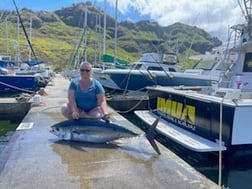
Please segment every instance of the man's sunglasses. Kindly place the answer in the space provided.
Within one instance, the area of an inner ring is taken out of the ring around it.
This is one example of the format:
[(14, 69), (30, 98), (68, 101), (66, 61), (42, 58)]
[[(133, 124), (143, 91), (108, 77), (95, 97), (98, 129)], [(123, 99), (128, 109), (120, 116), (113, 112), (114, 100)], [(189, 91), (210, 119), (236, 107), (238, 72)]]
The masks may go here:
[(81, 72), (90, 72), (90, 70), (88, 69), (80, 69)]

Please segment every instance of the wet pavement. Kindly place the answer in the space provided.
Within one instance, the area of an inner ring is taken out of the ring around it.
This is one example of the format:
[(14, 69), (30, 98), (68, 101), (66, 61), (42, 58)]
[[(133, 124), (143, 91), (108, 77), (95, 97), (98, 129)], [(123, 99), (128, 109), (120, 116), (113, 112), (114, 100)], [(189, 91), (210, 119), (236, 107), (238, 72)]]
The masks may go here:
[(69, 81), (58, 75), (57, 75), (52, 86), (47, 86), (46, 91), (47, 95), (41, 97), (41, 104), (32, 108), (24, 119), (4, 150), (0, 155), (0, 188), (7, 189), (76, 189), (105, 189), (109, 188), (132, 189), (152, 188), (201, 189), (199, 188), (210, 189), (219, 188), (217, 185), (203, 176), (166, 148), (160, 144), (161, 155), (157, 155), (140, 129), (133, 125), (124, 118), (116, 113), (112, 115), (111, 120), (116, 123), (124, 126), (139, 133), (137, 137), (121, 139), (112, 144), (92, 144), (69, 141), (61, 141), (55, 136), (50, 133), (50, 126), (64, 119), (60, 112), (60, 106), (66, 102), (67, 88)]

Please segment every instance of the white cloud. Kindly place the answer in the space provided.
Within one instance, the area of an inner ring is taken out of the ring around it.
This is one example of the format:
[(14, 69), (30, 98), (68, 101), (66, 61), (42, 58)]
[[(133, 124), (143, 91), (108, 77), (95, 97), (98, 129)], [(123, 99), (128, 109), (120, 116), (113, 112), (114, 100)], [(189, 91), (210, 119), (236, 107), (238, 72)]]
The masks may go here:
[[(134, 20), (130, 11), (133, 9), (138, 11), (140, 15), (144, 16), (148, 15), (152, 21), (156, 21), (162, 26), (168, 26), (177, 22), (195, 26), (201, 28), (222, 40), (227, 40), (227, 35), (228, 27), (240, 23), (244, 20), (237, 0), (192, 0), (194, 1), (186, 0), (118, 0), (118, 14), (127, 17), (130, 19)], [(73, 3), (83, 2), (83, 0), (37, 0), (38, 1), (30, 0), (16, 0), (18, 7), (21, 8), (25, 7), (30, 8), (34, 10), (53, 10), (68, 6), (69, 6)], [(14, 9), (13, 3), (10, 3), (10, 0), (0, 0), (0, 8), (8, 8)], [(110, 6), (115, 7), (116, 0), (106, 0)], [(99, 2), (103, 4), (105, 0), (95, 0), (94, 3)], [(243, 1), (239, 0), (242, 5)]]
[[(163, 26), (167, 26), (177, 22), (183, 23), (196, 26), (205, 30), (213, 35), (218, 37), (223, 40), (227, 40), (227, 35), (228, 27), (239, 23), (243, 20), (241, 11), (238, 2), (235, 0), (195, 0), (191, 1), (185, 0), (118, 0), (118, 11), (122, 14), (128, 14), (129, 7), (139, 11), (139, 14), (144, 15), (149, 15), (152, 21), (156, 21)], [(115, 6), (115, 0), (106, 0), (110, 5)]]

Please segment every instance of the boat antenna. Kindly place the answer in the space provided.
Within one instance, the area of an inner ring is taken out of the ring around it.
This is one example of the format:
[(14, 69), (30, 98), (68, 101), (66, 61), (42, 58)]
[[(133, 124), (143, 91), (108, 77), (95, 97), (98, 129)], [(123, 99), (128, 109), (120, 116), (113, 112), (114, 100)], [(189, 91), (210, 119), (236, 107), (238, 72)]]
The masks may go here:
[(252, 18), (252, 1), (250, 0), (245, 0), (243, 1), (244, 7), (244, 9), (239, 0), (238, 1), (238, 3), (247, 23), (247, 24), (244, 28), (244, 30), (247, 30), (242, 32), (246, 33), (244, 32), (246, 32), (249, 38), (251, 38), (252, 37), (251, 34)]
[(18, 16), (20, 21), (20, 23), (25, 34), (26, 39), (28, 42), (30, 48), (34, 57), (35, 57), (35, 60), (37, 60), (37, 58), (33, 49), (29, 38), (24, 26), (19, 12), (16, 4), (15, 0), (13, 0), (14, 5)]

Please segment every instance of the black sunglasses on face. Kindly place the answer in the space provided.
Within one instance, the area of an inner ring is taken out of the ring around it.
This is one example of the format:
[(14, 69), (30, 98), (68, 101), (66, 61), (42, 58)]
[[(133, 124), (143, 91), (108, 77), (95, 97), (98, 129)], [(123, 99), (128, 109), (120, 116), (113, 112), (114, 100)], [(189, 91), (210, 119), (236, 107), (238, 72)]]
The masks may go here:
[(81, 72), (90, 72), (90, 70), (88, 69), (80, 69)]

